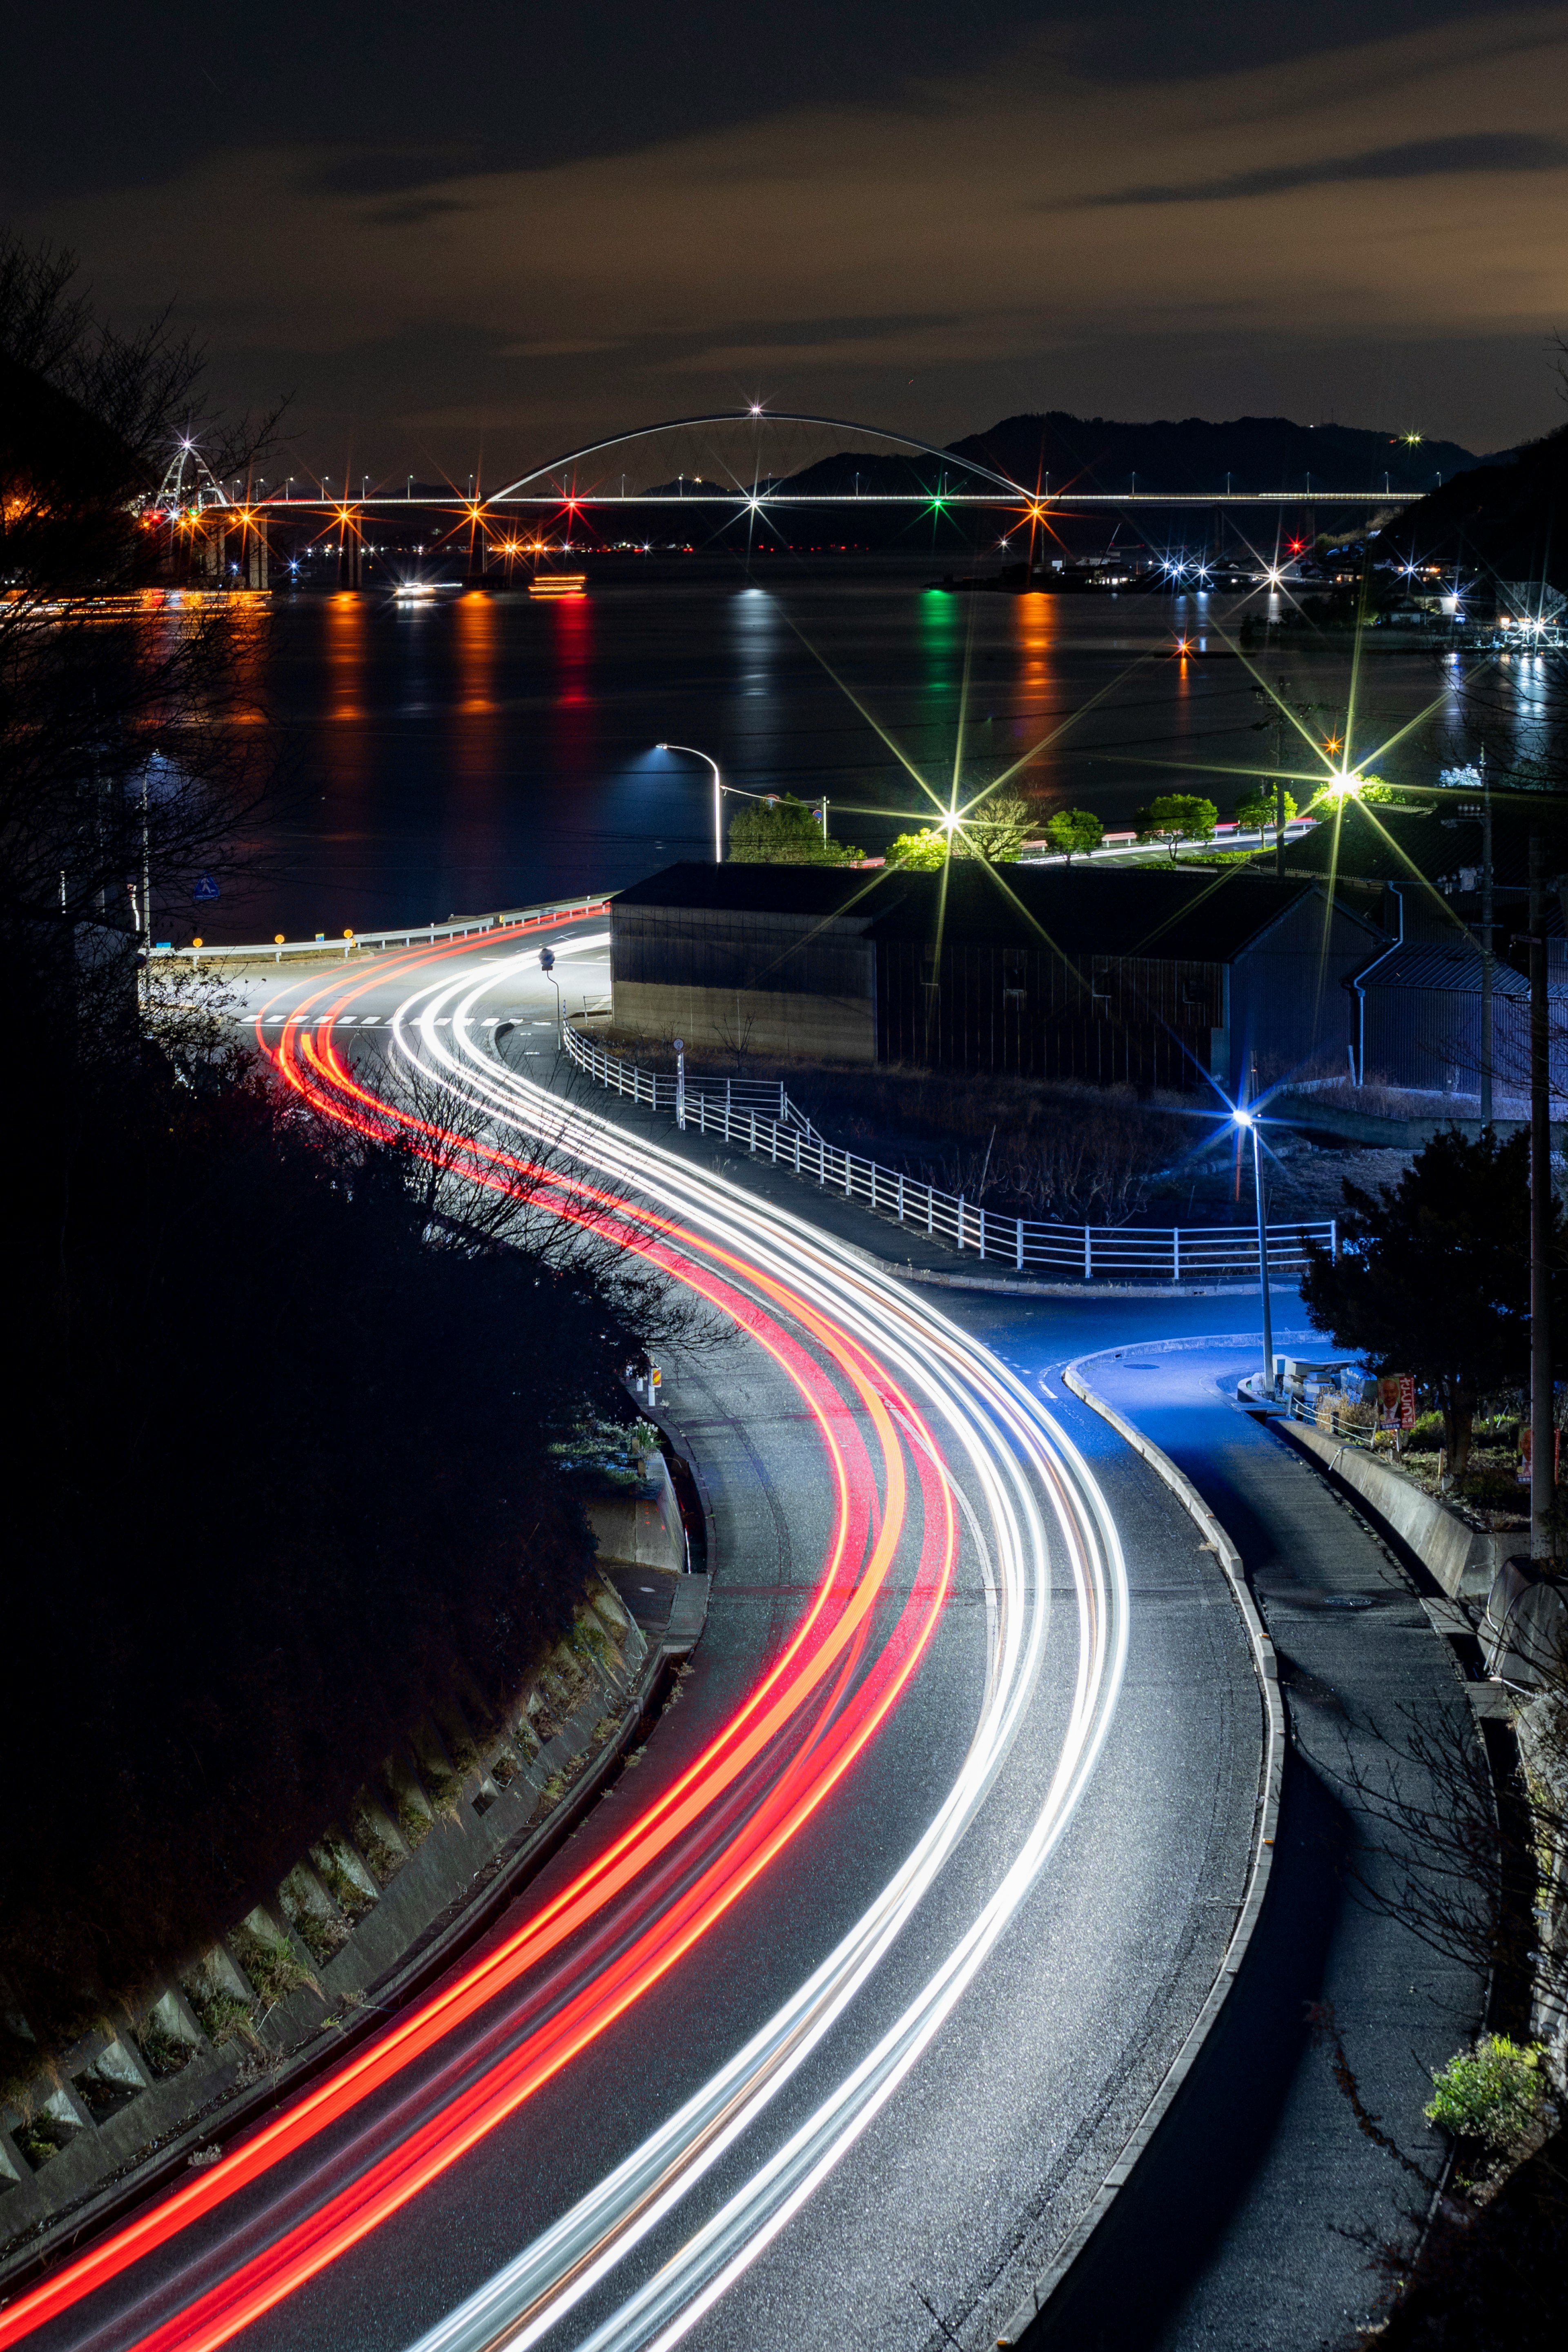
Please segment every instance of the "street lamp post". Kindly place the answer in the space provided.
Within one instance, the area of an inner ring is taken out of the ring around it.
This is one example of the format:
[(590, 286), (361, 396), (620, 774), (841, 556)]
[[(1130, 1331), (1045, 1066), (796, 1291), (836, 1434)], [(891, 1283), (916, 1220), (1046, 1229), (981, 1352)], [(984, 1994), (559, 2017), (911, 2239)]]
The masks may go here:
[(716, 865), (723, 863), (721, 814), (721, 800), (722, 787), (719, 764), (711, 756), (693, 747), (668, 742), (660, 742), (655, 747), (661, 751), (682, 752), (704, 761), (711, 770), (713, 780), (713, 833), (714, 844), (713, 861)]
[(1242, 1107), (1234, 1111), (1235, 1124), (1251, 1137), (1261, 1300), (1262, 1339), (1266, 1394), (1272, 1391), (1275, 1375), (1272, 1341), (1271, 1307), (1268, 1255), (1268, 1234), (1264, 1189), (1262, 1184), (1258, 1121), (1254, 1112)]

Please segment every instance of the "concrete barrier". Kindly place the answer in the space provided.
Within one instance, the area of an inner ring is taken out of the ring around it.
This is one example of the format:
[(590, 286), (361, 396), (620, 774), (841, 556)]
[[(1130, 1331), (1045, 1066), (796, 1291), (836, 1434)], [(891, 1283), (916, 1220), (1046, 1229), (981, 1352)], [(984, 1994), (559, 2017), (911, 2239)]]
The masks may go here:
[(709, 1577), (685, 1573), (684, 1536), (665, 1524), (663, 1486), (638, 1538), (644, 1550), (681, 1545), (678, 1571), (660, 1576), (671, 1593), (668, 1622), (646, 1637), (606, 1576), (594, 1573), (571, 1631), (499, 1721), (444, 1707), (420, 1724), (337, 1822), (328, 1826), (263, 1905), (166, 1984), (152, 1986), (133, 2006), (120, 2003), (0, 2110), (0, 2294), (40, 2260), (112, 2219), (125, 2192), (214, 2160), (217, 2148), (331, 2054), (356, 2018), (368, 2022), (410, 1997), (559, 1843), (598, 1796), (656, 1704), (668, 1668), (696, 1644), (705, 1620)]
[(1492, 1532), (1479, 1529), (1399, 1470), (1363, 1449), (1310, 1425), (1281, 1419), (1277, 1424), (1286, 1438), (1346, 1485), (1365, 1502), (1371, 1511), (1416, 1555), (1450, 1599), (1486, 1599), (1498, 1569), (1509, 1550), (1521, 1549), (1528, 1539), (1519, 1529)]

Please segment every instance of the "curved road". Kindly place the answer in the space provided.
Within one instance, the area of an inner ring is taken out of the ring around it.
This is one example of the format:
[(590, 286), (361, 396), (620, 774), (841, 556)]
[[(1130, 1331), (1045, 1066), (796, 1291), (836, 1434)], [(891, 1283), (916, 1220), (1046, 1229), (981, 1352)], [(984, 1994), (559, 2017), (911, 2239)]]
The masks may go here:
[[(695, 1670), (645, 1756), (494, 1933), (421, 2006), (210, 2171), (0, 2315), (0, 2347), (335, 2347), (450, 2352), (533, 2342), (595, 2352), (648, 2345), (989, 2344), (1099, 2186), (1204, 2003), (1242, 1897), (1258, 1783), (1262, 1711), (1240, 1621), (1215, 1560), (1163, 1485), (1121, 1449), (1087, 1463), (1039, 1394), (925, 1295), (891, 1281), (799, 1215), (551, 1090), (554, 1002), (539, 975), (538, 940), (490, 936), (289, 981), (257, 1007), (258, 1032), (285, 1077), (332, 1116), (409, 1130), (413, 1067), (468, 1101), (483, 1128), (468, 1171), (489, 1181), (548, 1141), (541, 1210), (607, 1228), (703, 1296), (730, 1334), (717, 1353), (670, 1367), (665, 1399), (705, 1466), (718, 1535), (714, 1594)], [(572, 1003), (599, 988), (604, 932), (586, 923), (554, 937)]]

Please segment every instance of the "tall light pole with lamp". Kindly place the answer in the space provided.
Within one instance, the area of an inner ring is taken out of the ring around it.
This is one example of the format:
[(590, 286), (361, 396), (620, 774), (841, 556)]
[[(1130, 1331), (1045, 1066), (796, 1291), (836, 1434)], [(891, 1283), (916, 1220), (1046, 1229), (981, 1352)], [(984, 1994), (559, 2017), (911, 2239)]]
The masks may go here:
[(1266, 1393), (1272, 1391), (1275, 1379), (1265, 1196), (1262, 1185), (1258, 1117), (1253, 1110), (1240, 1105), (1232, 1113), (1235, 1125), (1251, 1138), (1254, 1177), (1261, 1301), (1262, 1341)]
[(712, 772), (713, 793), (714, 864), (723, 863), (721, 815), (721, 800), (722, 787), (719, 764), (711, 756), (694, 747), (661, 741), (655, 747), (661, 752), (681, 752), (697, 758), (706, 762)]

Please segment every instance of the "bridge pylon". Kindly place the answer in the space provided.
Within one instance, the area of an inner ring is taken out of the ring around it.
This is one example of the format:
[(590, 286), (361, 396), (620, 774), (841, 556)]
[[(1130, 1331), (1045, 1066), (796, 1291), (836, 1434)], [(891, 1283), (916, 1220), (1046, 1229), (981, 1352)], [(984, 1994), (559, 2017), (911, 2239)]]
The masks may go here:
[(338, 585), (341, 590), (358, 592), (363, 586), (363, 544), (360, 535), (345, 517), (339, 546), (338, 571)]

